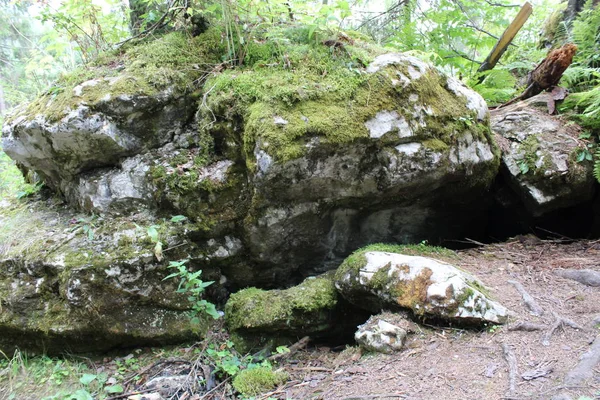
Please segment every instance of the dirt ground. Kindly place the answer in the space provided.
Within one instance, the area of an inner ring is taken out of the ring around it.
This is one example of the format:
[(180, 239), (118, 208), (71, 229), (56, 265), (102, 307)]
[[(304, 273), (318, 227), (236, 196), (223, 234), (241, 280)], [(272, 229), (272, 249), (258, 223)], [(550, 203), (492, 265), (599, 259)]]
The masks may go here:
[[(480, 278), (490, 289), (491, 295), (514, 314), (507, 326), (491, 326), (479, 332), (448, 328), (443, 329), (422, 325), (422, 331), (409, 337), (406, 350), (394, 355), (360, 354), (355, 347), (336, 352), (328, 348), (309, 349), (295, 355), (285, 366), (293, 378), (282, 388), (260, 398), (357, 400), (368, 399), (445, 399), (549, 399), (553, 398), (600, 399), (600, 366), (596, 364), (590, 372), (592, 378), (567, 387), (564, 378), (578, 363), (582, 355), (590, 350), (599, 333), (600, 311), (600, 288), (587, 286), (555, 275), (557, 269), (589, 269), (600, 271), (600, 241), (580, 241), (566, 244), (562, 241), (543, 241), (526, 235), (506, 243), (484, 246), (459, 252), (463, 261), (459, 266)], [(510, 281), (518, 281), (543, 310), (543, 316), (535, 316), (525, 307), (522, 296)], [(558, 316), (579, 324), (579, 330), (566, 325), (557, 328), (549, 338), (547, 345), (542, 344)], [(510, 390), (509, 365), (503, 351), (503, 345), (515, 356), (516, 365), (513, 371), (514, 390)], [(543, 331), (511, 331), (519, 321), (543, 325)]]

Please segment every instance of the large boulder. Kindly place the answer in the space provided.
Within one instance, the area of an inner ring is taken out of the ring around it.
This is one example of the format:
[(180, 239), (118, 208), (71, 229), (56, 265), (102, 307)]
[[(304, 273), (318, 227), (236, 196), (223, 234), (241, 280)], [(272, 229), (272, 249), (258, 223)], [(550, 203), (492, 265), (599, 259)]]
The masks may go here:
[(467, 325), (503, 324), (507, 319), (507, 309), (491, 299), (485, 294), (486, 290), (482, 283), (473, 276), (448, 263), (427, 257), (406, 255), (387, 251), (374, 250), (378, 247), (368, 247), (353, 253), (336, 271), (335, 284), (343, 297), (356, 306), (377, 312), (383, 309), (396, 309), (407, 310), (418, 316)]
[(530, 99), (492, 112), (491, 125), (502, 150), (502, 173), (508, 184), (517, 195), (532, 216), (538, 217), (549, 212), (574, 206), (590, 201), (595, 193), (596, 183), (592, 172), (593, 163), (584, 159), (578, 161), (579, 154), (587, 149), (585, 143), (579, 139), (579, 132), (573, 124), (564, 119), (560, 119), (548, 114), (548, 102), (553, 101), (550, 93), (544, 93)]
[[(198, 226), (190, 239), (201, 247), (223, 249), (209, 261), (223, 270), (234, 287), (254, 286), (275, 287), (297, 282), (298, 277), (316, 274), (336, 267), (351, 251), (366, 244), (379, 241), (408, 242), (482, 236), (488, 203), (485, 195), (499, 167), (499, 153), (491, 135), (487, 106), (479, 95), (416, 57), (393, 53), (357, 39), (344, 44), (345, 52), (337, 53), (321, 43), (307, 40), (306, 30), (292, 28), (250, 43), (244, 67), (203, 73), (199, 66), (213, 63), (224, 51), (217, 28), (190, 40), (177, 32), (119, 53), (105, 65), (72, 76), (8, 119), (3, 131), (4, 150), (26, 168), (37, 171), (51, 187), (64, 194), (70, 203), (85, 211), (123, 216), (148, 209), (163, 216), (182, 214)], [(285, 62), (280, 59), (282, 48), (287, 50)], [(274, 44), (282, 34), (285, 40)]]

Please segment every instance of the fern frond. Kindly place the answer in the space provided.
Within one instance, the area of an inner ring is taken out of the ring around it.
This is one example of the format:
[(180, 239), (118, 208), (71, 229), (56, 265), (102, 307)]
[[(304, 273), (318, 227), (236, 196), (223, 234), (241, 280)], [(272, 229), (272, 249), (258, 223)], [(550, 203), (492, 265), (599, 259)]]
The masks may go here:
[(594, 163), (593, 174), (597, 181), (600, 182), (600, 146), (598, 146), (595, 153), (594, 158)]
[(587, 90), (600, 84), (600, 68), (594, 68), (583, 66), (575, 66), (571, 65), (563, 74), (561, 83), (565, 85), (573, 92), (579, 92)]

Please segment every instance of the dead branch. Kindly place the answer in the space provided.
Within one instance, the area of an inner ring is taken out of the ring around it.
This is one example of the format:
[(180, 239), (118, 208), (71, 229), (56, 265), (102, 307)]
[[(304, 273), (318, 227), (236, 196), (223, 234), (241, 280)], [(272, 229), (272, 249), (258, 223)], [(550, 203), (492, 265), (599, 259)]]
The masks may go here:
[(582, 284), (589, 286), (596, 287), (600, 287), (600, 272), (595, 271), (587, 269), (579, 270), (575, 270), (570, 269), (566, 270), (556, 270), (555, 274), (564, 278), (574, 280)]
[(510, 331), (529, 331), (527, 332), (545, 330), (547, 326), (542, 324), (538, 324), (527, 322), (519, 322), (515, 324), (508, 327), (509, 332)]
[(521, 377), (524, 380), (530, 381), (541, 377), (545, 377), (549, 375), (549, 374), (553, 372), (552, 361), (548, 361), (540, 364), (535, 368), (527, 371), (522, 374)]
[(502, 343), (502, 348), (504, 357), (508, 365), (509, 369), (509, 395), (515, 392), (517, 382), (518, 370), (516, 357), (512, 351), (506, 343)]
[(517, 290), (521, 295), (526, 306), (530, 311), (530, 313), (536, 316), (540, 316), (544, 313), (543, 309), (539, 306), (533, 298), (518, 281), (510, 280), (509, 279), (508, 283), (512, 284)]
[(556, 313), (552, 312), (555, 318), (555, 321), (551, 327), (544, 335), (542, 339), (542, 345), (546, 346), (550, 346), (550, 340), (555, 331), (560, 328), (565, 326), (565, 325), (570, 327), (574, 329), (578, 329), (582, 330), (583, 328), (573, 321), (569, 319), (560, 316)]
[(297, 342), (290, 346), (288, 352), (275, 354), (267, 358), (270, 361), (278, 361), (276, 362), (282, 361), (290, 357), (295, 353), (306, 346), (310, 340), (310, 336), (305, 336)]

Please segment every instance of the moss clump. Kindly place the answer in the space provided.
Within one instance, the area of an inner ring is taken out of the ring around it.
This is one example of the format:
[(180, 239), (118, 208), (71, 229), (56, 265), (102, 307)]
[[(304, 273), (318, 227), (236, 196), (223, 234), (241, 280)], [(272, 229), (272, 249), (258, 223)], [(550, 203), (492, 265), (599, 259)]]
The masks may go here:
[[(518, 164), (521, 170), (524, 174), (531, 170), (535, 176), (545, 176), (546, 171), (552, 167), (552, 163), (550, 155), (542, 152), (542, 148), (538, 138), (534, 135), (529, 135), (526, 139), (522, 141), (519, 147), (519, 152), (523, 155)], [(540, 160), (542, 161), (541, 165), (539, 165)]]
[(271, 390), (287, 381), (289, 377), (285, 371), (273, 371), (271, 367), (263, 366), (247, 369), (240, 371), (233, 380), (232, 384), (235, 390), (247, 397), (259, 395), (264, 392)]
[(337, 294), (332, 278), (332, 274), (326, 274), (316, 278), (308, 278), (299, 285), (286, 290), (263, 290), (255, 288), (244, 289), (232, 295), (226, 305), (225, 312), (227, 323), (230, 329), (235, 331), (239, 329), (269, 331), (293, 331), (305, 329), (316, 331), (326, 329), (329, 312), (334, 309), (338, 301)]
[[(213, 65), (219, 63), (225, 51), (218, 29), (212, 29), (192, 39), (183, 32), (170, 33), (149, 42), (144, 42), (101, 57), (95, 63), (69, 73), (59, 79), (57, 83), (44, 94), (28, 105), (25, 113), (30, 116), (42, 114), (50, 121), (56, 121), (62, 118), (70, 111), (82, 103), (93, 107), (105, 99), (122, 95), (152, 96), (167, 88), (171, 88), (178, 93), (194, 91), (194, 82), (206, 73), (206, 65)], [(74, 95), (74, 87), (95, 78), (96, 83), (82, 88), (80, 95)]]

